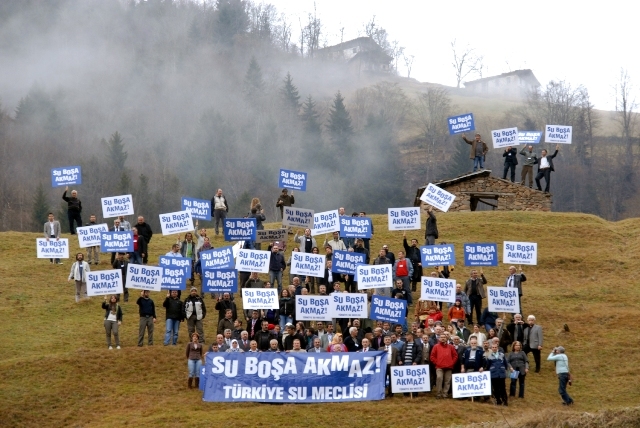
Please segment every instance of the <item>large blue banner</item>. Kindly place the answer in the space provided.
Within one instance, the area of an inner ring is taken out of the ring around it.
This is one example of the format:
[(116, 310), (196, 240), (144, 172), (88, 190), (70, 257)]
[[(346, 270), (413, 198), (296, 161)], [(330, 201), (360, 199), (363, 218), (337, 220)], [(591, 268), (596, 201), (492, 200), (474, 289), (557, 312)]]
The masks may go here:
[(362, 353), (269, 353), (207, 353), (204, 375), (200, 382), (205, 384), (203, 397), (203, 401), (216, 402), (245, 402), (300, 403), (340, 402), (380, 400), (384, 399), (385, 377), (387, 361), (386, 354), (382, 351)]
[(472, 113), (467, 113), (461, 115), (449, 117), (447, 120), (448, 124), (449, 130), (450, 135), (453, 135), (470, 131), (475, 130), (474, 118)]
[(332, 272), (341, 274), (356, 275), (356, 268), (358, 264), (365, 264), (365, 253), (358, 253), (338, 250), (333, 252), (332, 257)]
[(378, 321), (389, 322), (392, 324), (398, 324), (405, 325), (406, 318), (407, 302), (404, 300), (377, 295), (373, 295), (371, 302), (370, 319)]
[(233, 250), (231, 246), (228, 246), (215, 249), (213, 249), (201, 252), (199, 256), (200, 258), (202, 270), (221, 269), (235, 269), (235, 261), (233, 255)]
[(464, 243), (464, 266), (497, 266), (498, 264), (497, 244), (493, 243)]
[(223, 293), (228, 292), (232, 294), (238, 292), (238, 272), (234, 269), (218, 269), (216, 270), (207, 270), (203, 271), (202, 288), (204, 293)]
[(100, 252), (133, 252), (133, 235), (131, 231), (112, 231), (108, 232), (102, 232), (100, 236), (101, 240), (100, 247), (101, 247)]
[(295, 190), (306, 191), (307, 179), (307, 173), (303, 172), (296, 171), (290, 170), (280, 169), (279, 182), (279, 188), (286, 188)]
[(422, 266), (434, 266), (455, 265), (455, 259), (454, 244), (446, 244), (444, 245), (437, 245), (421, 246), (420, 249)]
[(352, 217), (342, 216), (340, 219), (340, 238), (371, 238), (372, 230), (372, 220), (368, 217)]
[(211, 221), (211, 201), (187, 197), (181, 197), (181, 211), (190, 211), (192, 218), (202, 220)]
[(254, 242), (256, 241), (256, 235), (257, 223), (255, 218), (243, 218), (239, 219), (225, 219), (223, 224), (224, 234), (224, 241), (244, 241), (246, 240)]
[(191, 276), (191, 258), (159, 256), (159, 266), (163, 267), (163, 272), (161, 285), (161, 289), (172, 290), (186, 290), (186, 282)]

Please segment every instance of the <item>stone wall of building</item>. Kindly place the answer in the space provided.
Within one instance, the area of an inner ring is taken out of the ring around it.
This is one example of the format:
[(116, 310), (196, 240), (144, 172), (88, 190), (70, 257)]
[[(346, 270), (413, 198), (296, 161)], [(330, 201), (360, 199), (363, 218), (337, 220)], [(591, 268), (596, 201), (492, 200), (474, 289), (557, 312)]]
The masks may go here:
[[(497, 193), (500, 197), (496, 200), (488, 197), (482, 198), (498, 206), (494, 210), (507, 211), (551, 211), (551, 195), (534, 189), (494, 177), (488, 176), (472, 177), (472, 178), (452, 184), (434, 184), (457, 196), (448, 211), (471, 211), (471, 195), (475, 193)], [(423, 201), (421, 205), (422, 211), (426, 210), (427, 205)]]

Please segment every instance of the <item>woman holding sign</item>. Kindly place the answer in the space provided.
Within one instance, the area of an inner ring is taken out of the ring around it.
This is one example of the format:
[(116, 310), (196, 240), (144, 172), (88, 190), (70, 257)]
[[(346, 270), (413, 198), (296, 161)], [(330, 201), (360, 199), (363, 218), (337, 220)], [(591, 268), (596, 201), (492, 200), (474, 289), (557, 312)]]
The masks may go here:
[(491, 385), (495, 400), (497, 405), (501, 405), (508, 406), (508, 399), (506, 391), (506, 382), (507, 372), (511, 369), (503, 353), (499, 351), (497, 343), (492, 343), (489, 352), (485, 353), (485, 370), (490, 370)]
[(119, 333), (118, 330), (122, 322), (122, 312), (121, 308), (117, 302), (117, 295), (111, 295), (108, 300), (107, 296), (104, 297), (104, 302), (102, 303), (102, 307), (105, 311), (104, 325), (106, 334), (106, 340), (108, 349), (112, 350), (111, 334), (112, 332), (115, 340), (116, 349), (120, 349)]

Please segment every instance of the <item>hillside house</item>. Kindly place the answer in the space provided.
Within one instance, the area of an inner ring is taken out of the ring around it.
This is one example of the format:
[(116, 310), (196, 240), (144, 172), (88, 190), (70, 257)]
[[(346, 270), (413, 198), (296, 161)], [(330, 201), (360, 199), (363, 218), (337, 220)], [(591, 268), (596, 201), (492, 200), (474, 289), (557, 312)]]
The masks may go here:
[(501, 74), (496, 76), (492, 76), (467, 82), (464, 82), (465, 90), (479, 94), (496, 95), (513, 98), (524, 98), (528, 92), (529, 92), (541, 86), (530, 68)]
[[(551, 211), (551, 195), (510, 181), (491, 176), (491, 170), (483, 170), (461, 175), (452, 179), (438, 181), (433, 184), (457, 196), (448, 211), (472, 211), (489, 209), (503, 211)], [(427, 185), (418, 188), (414, 202), (414, 206), (420, 206), (422, 211), (426, 211), (428, 205), (419, 199)]]
[(392, 57), (387, 54), (371, 37), (360, 37), (342, 43), (317, 50), (315, 54), (316, 57), (348, 64), (349, 68), (358, 73), (362, 71), (377, 72), (390, 72)]

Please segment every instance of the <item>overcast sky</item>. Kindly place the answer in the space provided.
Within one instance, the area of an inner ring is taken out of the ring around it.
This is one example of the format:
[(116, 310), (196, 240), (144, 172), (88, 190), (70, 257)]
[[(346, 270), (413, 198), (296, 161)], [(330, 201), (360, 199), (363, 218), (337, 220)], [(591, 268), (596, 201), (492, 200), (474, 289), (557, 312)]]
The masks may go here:
[[(582, 84), (588, 88), (592, 101), (600, 109), (615, 109), (615, 87), (622, 67), (628, 70), (640, 102), (640, 59), (637, 54), (639, 1), (613, 1), (586, 3), (559, 0), (527, 2), (505, 1), (457, 1), (319, 0), (315, 2), (328, 45), (340, 43), (340, 28), (345, 27), (344, 41), (364, 35), (364, 24), (375, 15), (377, 23), (388, 31), (390, 41), (397, 40), (405, 47), (406, 54), (415, 56), (411, 76), (421, 81), (438, 83), (455, 86), (456, 82), (452, 62), (451, 40), (457, 39), (457, 45), (461, 47), (468, 45), (484, 58), (485, 69), (484, 77), (524, 68), (531, 68), (543, 86), (550, 80), (566, 80), (574, 87)], [(265, 2), (275, 5), (279, 12), (284, 13), (293, 21), (293, 40), (297, 38), (300, 32), (298, 18), (305, 19), (314, 7), (314, 0), (272, 0)], [(403, 64), (399, 66), (400, 74), (406, 76), (406, 69)]]

